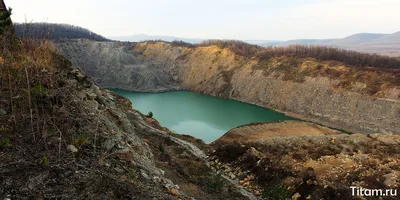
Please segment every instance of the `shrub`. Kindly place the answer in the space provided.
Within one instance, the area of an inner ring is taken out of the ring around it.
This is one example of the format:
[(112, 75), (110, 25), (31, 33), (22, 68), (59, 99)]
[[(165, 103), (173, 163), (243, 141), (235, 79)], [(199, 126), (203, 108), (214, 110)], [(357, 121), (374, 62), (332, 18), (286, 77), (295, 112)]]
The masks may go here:
[(271, 185), (262, 193), (262, 198), (269, 200), (285, 200), (291, 197), (289, 192), (284, 185), (279, 182), (278, 182)]
[(255, 45), (252, 45), (241, 41), (235, 40), (206, 40), (197, 45), (199, 46), (206, 46), (215, 45), (222, 49), (227, 48), (232, 51), (239, 55), (247, 57), (251, 57), (256, 56), (257, 53), (263, 50), (263, 47)]
[(30, 89), (30, 94), (31, 92), (32, 97), (43, 97), (47, 96), (47, 91), (43, 84), (41, 83), (39, 83), (37, 84)]
[(72, 144), (74, 144), (77, 148), (78, 146), (78, 148), (86, 143), (87, 143), (88, 139), (87, 135), (85, 134), (79, 134), (78, 137), (77, 137), (72, 140)]
[(165, 150), (162, 144), (159, 145), (159, 150), (161, 153), (165, 153)]
[(48, 157), (45, 155), (43, 155), (42, 158), (42, 164), (44, 165), (48, 165), (49, 163)]
[(129, 168), (128, 170), (129, 176), (131, 180), (135, 180), (137, 177), (136, 173), (133, 168)]
[(225, 183), (223, 178), (220, 173), (213, 171), (208, 171), (206, 175), (207, 187), (213, 191), (217, 192), (218, 191), (219, 191), (224, 187)]
[(180, 41), (176, 40), (175, 40), (171, 42), (172, 45), (177, 46), (178, 46), (186, 47), (191, 48), (196, 46), (190, 43), (185, 42), (181, 40)]
[(0, 143), (0, 147), (10, 147), (11, 145), (10, 138), (8, 137), (6, 137), (2, 139)]

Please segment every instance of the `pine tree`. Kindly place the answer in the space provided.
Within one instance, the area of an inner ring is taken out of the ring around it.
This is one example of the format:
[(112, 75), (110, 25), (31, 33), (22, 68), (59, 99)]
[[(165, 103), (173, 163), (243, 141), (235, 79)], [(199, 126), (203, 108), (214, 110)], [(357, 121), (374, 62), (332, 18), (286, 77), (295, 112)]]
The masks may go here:
[(1, 0), (0, 3), (0, 34), (4, 33), (7, 28), (12, 27), (12, 22), (11, 18), (12, 10), (10, 7), (7, 11), (7, 9), (3, 0)]

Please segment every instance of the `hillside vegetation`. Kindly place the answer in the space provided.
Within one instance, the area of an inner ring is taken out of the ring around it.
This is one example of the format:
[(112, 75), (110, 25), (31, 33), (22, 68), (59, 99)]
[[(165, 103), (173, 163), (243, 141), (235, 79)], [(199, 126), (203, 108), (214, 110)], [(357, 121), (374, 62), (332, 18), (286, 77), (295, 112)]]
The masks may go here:
[(262, 60), (282, 56), (292, 56), (301, 58), (305, 58), (309, 57), (324, 61), (330, 60), (335, 61), (342, 62), (345, 64), (353, 66), (386, 68), (400, 68), (400, 60), (396, 58), (374, 54), (370, 54), (324, 46), (302, 45), (292, 45), (285, 47), (262, 47), (245, 43), (240, 41), (228, 40), (210, 40), (202, 42), (199, 46), (206, 46), (215, 45), (221, 48), (227, 48), (240, 55), (247, 57), (256, 57)]
[(70, 25), (66, 24), (46, 23), (16, 23), (14, 26), (16, 32), (19, 37), (24, 37), (55, 40), (70, 39), (82, 38), (97, 41), (108, 41), (110, 40), (89, 30), (78, 26)]

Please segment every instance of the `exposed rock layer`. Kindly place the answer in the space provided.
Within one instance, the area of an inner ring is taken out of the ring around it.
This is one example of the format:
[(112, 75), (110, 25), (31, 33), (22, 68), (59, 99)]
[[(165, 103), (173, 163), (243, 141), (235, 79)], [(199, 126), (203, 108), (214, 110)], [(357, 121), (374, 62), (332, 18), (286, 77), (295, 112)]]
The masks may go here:
[(129, 43), (95, 42), (84, 40), (78, 40), (62, 43), (57, 45), (63, 54), (69, 58), (99, 84), (104, 87), (117, 88), (135, 91), (155, 92), (182, 89), (219, 97), (233, 99), (270, 108), (287, 113), (293, 116), (341, 129), (357, 132), (369, 133), (374, 132), (400, 133), (400, 115), (400, 90), (398, 84), (379, 77), (391, 77), (390, 81), (397, 79), (393, 72), (378, 72), (373, 69), (361, 70), (347, 67), (340, 63), (325, 63), (310, 59), (302, 59), (299, 66), (284, 65), (289, 60), (284, 58), (276, 58), (264, 61), (242, 57), (227, 49), (223, 49), (213, 46), (190, 48), (178, 46), (163, 42), (149, 43)]

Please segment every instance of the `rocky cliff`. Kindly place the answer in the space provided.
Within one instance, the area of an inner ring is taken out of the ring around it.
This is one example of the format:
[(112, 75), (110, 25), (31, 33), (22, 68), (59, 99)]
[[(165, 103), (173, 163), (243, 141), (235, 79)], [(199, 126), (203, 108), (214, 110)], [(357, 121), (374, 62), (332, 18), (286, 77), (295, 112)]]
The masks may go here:
[(241, 56), (226, 48), (222, 49), (216, 46), (188, 47), (161, 42), (127, 43), (105, 42), (94, 42), (86, 40), (76, 40), (57, 44), (58, 49), (98, 83), (104, 87), (119, 88), (134, 91), (165, 91), (182, 89), (219, 97), (233, 99), (274, 109), (293, 116), (333, 127), (350, 131), (368, 133), (374, 132), (395, 133), (400, 133), (400, 114), (400, 98), (399, 69), (382, 69), (367, 67), (352, 67), (336, 61), (321, 61), (311, 58), (297, 58), (289, 56), (282, 56), (263, 60)]

